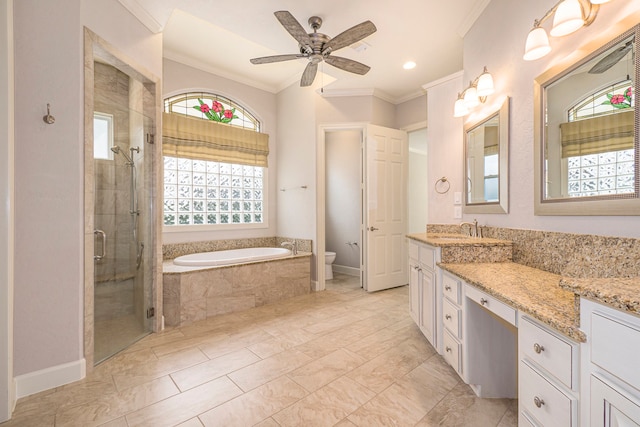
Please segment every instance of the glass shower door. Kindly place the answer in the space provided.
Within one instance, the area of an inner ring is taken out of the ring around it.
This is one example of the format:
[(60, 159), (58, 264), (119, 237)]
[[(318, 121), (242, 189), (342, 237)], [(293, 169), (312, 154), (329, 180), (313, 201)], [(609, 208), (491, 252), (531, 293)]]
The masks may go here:
[(94, 360), (96, 364), (125, 348), (150, 332), (152, 328), (152, 278), (149, 251), (145, 246), (151, 247), (150, 206), (150, 191), (145, 184), (153, 181), (147, 176), (151, 171), (153, 157), (150, 150), (145, 150), (145, 135), (153, 123), (151, 118), (144, 116), (144, 85), (111, 65), (95, 62), (94, 113), (94, 186), (95, 194), (94, 217)]

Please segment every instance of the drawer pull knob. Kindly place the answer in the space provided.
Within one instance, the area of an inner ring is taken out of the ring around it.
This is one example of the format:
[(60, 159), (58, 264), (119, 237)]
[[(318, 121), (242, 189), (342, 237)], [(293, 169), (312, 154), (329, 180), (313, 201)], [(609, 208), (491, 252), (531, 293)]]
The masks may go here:
[(446, 285), (445, 288), (446, 291), (450, 291), (451, 290), (451, 286), (450, 285)]
[(534, 403), (536, 407), (540, 408), (545, 404), (544, 400), (539, 398), (540, 397), (535, 396), (534, 399)]
[(539, 343), (534, 343), (533, 348), (536, 353), (539, 354), (543, 351), (545, 350), (544, 346), (537, 344)]
[(447, 314), (445, 316), (446, 321), (447, 320), (451, 320), (451, 315)]
[(483, 298), (480, 299), (480, 304), (484, 306), (485, 305), (489, 302), (487, 299)]
[(445, 350), (447, 351), (445, 352), (451, 352), (452, 351), (451, 347), (447, 346)]

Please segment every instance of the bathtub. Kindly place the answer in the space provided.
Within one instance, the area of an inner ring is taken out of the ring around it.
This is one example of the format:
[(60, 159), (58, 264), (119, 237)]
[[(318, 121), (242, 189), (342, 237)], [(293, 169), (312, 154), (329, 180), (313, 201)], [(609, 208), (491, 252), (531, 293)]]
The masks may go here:
[(284, 248), (259, 247), (257, 248), (247, 248), (217, 251), (192, 254), (178, 257), (173, 260), (173, 264), (180, 266), (189, 266), (193, 267), (200, 266), (219, 266), (241, 264), (251, 262), (282, 258), (286, 257), (291, 255), (291, 250)]

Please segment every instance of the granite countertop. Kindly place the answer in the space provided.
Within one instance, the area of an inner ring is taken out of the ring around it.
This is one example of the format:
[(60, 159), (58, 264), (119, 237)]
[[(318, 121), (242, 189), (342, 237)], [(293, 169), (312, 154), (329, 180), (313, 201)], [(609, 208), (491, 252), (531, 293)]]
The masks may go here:
[(640, 277), (626, 278), (576, 278), (562, 277), (560, 283), (560, 287), (575, 294), (575, 295), (599, 302), (636, 315), (640, 315), (640, 296), (638, 292), (640, 288)]
[(512, 242), (511, 241), (488, 238), (479, 238), (469, 237), (462, 234), (446, 233), (416, 233), (407, 235), (408, 238), (439, 247), (460, 246), (511, 246)]
[(444, 263), (438, 264), (441, 268), (452, 273), (466, 281), (518, 310), (528, 314), (558, 331), (577, 341), (585, 342), (586, 338), (583, 332), (579, 329), (579, 309), (574, 292), (561, 287), (562, 276), (512, 262), (502, 262), (500, 263), (466, 263), (462, 264)]

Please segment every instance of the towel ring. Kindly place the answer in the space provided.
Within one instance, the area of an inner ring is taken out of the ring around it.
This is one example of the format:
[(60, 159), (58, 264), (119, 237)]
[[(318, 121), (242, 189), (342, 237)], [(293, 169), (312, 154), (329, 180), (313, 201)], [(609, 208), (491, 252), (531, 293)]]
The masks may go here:
[[(440, 194), (444, 194), (448, 192), (450, 188), (450, 181), (445, 177), (441, 177), (443, 178), (438, 179), (435, 184), (434, 187), (436, 192)], [(446, 184), (446, 188), (442, 189), (442, 191), (438, 190), (439, 183)]]

